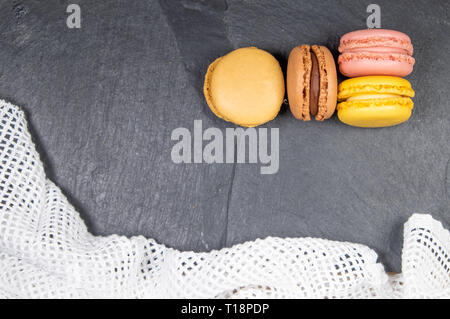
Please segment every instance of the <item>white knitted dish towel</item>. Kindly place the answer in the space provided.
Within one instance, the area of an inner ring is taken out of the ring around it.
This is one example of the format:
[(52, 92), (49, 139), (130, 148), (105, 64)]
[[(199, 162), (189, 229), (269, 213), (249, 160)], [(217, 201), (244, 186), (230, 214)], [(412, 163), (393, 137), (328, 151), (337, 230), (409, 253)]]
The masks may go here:
[(0, 99), (0, 298), (234, 298), (252, 297), (267, 298), (397, 298), (450, 297), (450, 233), (429, 215), (413, 215), (404, 226), (404, 243), (402, 255), (402, 274), (388, 277), (373, 250), (364, 245), (309, 238), (282, 239), (270, 238), (249, 242), (229, 248), (207, 253), (181, 252), (164, 246), (141, 236), (129, 238), (117, 236), (100, 237), (91, 235), (77, 212), (53, 183), (46, 178), (43, 167), (28, 131), (24, 113), (17, 107)]

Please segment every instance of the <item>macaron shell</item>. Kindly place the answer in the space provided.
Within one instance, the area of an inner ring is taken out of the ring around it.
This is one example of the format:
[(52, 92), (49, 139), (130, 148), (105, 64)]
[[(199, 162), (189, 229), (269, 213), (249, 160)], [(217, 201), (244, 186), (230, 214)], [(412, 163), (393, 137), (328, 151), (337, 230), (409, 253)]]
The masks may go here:
[(309, 45), (304, 45), (293, 48), (289, 56), (287, 71), (287, 90), (290, 109), (295, 118), (305, 121), (310, 121), (309, 97), (310, 91), (310, 76), (312, 65), (311, 54)]
[(284, 98), (285, 90), (283, 73), (277, 60), (271, 54), (253, 47), (235, 50), (211, 64), (205, 77), (204, 92), (208, 105), (215, 115), (227, 121), (246, 127), (252, 127), (260, 125), (272, 120), (277, 116)]
[(400, 96), (413, 97), (415, 94), (411, 86), (411, 83), (407, 80), (399, 77), (387, 76), (368, 76), (364, 77), (359, 77), (345, 80), (338, 86), (338, 100), (341, 101), (345, 100), (352, 96), (367, 94), (395, 94)]
[(413, 48), (410, 37), (404, 33), (395, 30), (381, 29), (364, 29), (350, 32), (342, 36), (340, 41), (339, 52), (343, 53), (345, 51), (357, 48), (385, 47), (402, 49), (406, 51), (408, 55), (413, 55)]
[(400, 124), (408, 120), (411, 115), (411, 109), (408, 105), (404, 105), (399, 103), (384, 101), (372, 102), (370, 106), (355, 102), (352, 103), (348, 102), (348, 105), (342, 106), (342, 103), (338, 104), (338, 118), (344, 123), (351, 126), (367, 128), (389, 127)]
[(394, 53), (356, 52), (342, 53), (338, 59), (340, 72), (347, 77), (357, 77), (369, 75), (389, 75), (403, 77), (412, 73), (415, 61), (412, 57), (402, 54)]
[(319, 98), (318, 113), (315, 118), (317, 121), (323, 121), (330, 118), (335, 112), (337, 100), (337, 73), (334, 58), (330, 51), (327, 47), (314, 45), (312, 49), (317, 57), (319, 63), (320, 81), (320, 93)]
[(210, 65), (208, 68), (205, 78), (203, 90), (204, 95), (207, 102), (207, 104), (211, 110), (216, 116), (225, 120), (222, 116), (216, 109), (213, 104), (210, 89), (210, 84), (212, 75), (216, 65), (222, 59), (221, 57), (217, 59), (212, 63)]

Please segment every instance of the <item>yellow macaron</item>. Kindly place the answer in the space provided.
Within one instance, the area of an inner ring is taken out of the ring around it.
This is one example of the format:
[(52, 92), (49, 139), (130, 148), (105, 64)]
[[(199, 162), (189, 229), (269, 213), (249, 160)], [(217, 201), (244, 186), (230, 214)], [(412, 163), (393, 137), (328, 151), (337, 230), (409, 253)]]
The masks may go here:
[(342, 101), (337, 105), (338, 114), (338, 118), (344, 123), (352, 126), (369, 128), (393, 126), (405, 122), (410, 118), (413, 107), (413, 102), (411, 98), (414, 97), (414, 92), (409, 81), (402, 78), (389, 76), (368, 76), (349, 79), (341, 83), (338, 88), (338, 101)]
[(225, 120), (241, 126), (250, 127), (258, 126), (274, 119), (278, 114), (284, 99), (285, 93), (284, 77), (278, 61), (269, 53), (254, 47), (248, 47), (235, 50), (216, 60), (210, 65), (205, 77), (204, 88), (204, 93), (208, 106), (215, 115)]

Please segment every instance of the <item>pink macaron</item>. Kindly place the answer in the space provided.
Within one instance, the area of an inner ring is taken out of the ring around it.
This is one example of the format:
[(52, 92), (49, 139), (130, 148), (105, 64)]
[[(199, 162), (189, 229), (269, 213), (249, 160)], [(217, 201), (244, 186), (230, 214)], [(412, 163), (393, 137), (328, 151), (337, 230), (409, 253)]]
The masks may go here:
[(348, 77), (355, 77), (375, 75), (383, 75), (403, 77), (409, 75), (412, 71), (415, 60), (412, 56), (413, 52), (413, 48), (410, 37), (404, 33), (392, 30), (380, 29), (366, 29), (351, 32), (344, 35), (340, 41), (339, 52), (341, 53), (338, 59), (339, 67), (342, 74)]

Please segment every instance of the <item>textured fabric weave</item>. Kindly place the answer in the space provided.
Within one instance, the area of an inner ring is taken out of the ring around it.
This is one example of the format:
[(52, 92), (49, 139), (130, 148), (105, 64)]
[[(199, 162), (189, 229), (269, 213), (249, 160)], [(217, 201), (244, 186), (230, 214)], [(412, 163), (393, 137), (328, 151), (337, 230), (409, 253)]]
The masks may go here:
[(450, 234), (441, 224), (428, 215), (413, 215), (404, 227), (404, 244), (402, 256), (402, 274), (388, 277), (373, 250), (363, 245), (310, 238), (285, 239), (267, 238), (208, 253), (182, 252), (168, 248), (142, 236), (127, 238), (118, 236), (98, 237), (91, 235), (77, 212), (53, 183), (46, 178), (42, 164), (31, 139), (23, 112), (17, 107), (0, 99), (0, 298), (215, 298), (254, 298), (397, 298), (450, 297)]

